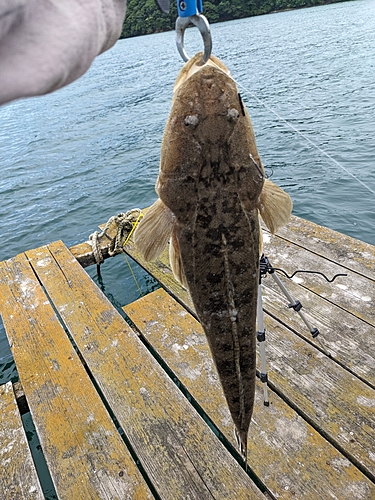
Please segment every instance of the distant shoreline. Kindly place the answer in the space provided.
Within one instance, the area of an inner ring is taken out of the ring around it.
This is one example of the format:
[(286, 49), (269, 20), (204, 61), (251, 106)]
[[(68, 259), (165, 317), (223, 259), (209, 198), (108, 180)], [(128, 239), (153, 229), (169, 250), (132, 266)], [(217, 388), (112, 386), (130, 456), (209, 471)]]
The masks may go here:
[[(177, 17), (177, 9), (176, 4), (172, 1), (170, 14), (162, 14), (158, 9), (146, 4), (142, 3), (145, 0), (129, 0), (128, 4), (127, 13), (123, 26), (120, 39), (130, 38), (134, 37), (171, 31), (175, 30), (175, 21)], [(221, 1), (223, 0), (212, 0), (204, 5), (204, 13), (211, 25), (218, 23), (258, 16), (308, 8), (344, 2), (350, 0), (277, 0), (279, 5), (285, 2), (285, 7), (274, 8), (276, 0), (263, 0), (261, 5), (258, 7), (251, 6), (251, 10), (248, 6), (236, 7), (238, 9), (243, 8), (244, 10), (238, 14), (233, 14), (233, 11), (227, 9), (229, 4)]]

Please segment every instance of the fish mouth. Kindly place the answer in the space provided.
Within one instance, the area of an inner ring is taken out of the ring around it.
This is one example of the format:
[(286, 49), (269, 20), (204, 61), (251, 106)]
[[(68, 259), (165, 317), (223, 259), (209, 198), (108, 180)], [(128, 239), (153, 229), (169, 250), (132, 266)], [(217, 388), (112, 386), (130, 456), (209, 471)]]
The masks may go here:
[(201, 62), (202, 60), (203, 52), (199, 52), (187, 62), (182, 69), (176, 80), (173, 91), (176, 92), (180, 86), (188, 80), (195, 74), (205, 69), (207, 72), (207, 68), (212, 68), (226, 75), (231, 78), (230, 72), (226, 66), (216, 57), (212, 55), (203, 66)]

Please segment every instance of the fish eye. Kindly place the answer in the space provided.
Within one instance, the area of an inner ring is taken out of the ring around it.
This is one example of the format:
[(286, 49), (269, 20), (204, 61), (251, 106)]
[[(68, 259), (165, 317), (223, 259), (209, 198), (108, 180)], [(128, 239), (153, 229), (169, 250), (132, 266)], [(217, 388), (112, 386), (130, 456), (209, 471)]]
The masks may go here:
[(188, 127), (193, 130), (197, 127), (199, 121), (197, 116), (195, 115), (189, 115), (185, 117), (184, 122), (185, 126)]
[(227, 116), (227, 120), (230, 122), (235, 122), (237, 121), (239, 117), (239, 113), (237, 109), (236, 108), (232, 108), (228, 111)]

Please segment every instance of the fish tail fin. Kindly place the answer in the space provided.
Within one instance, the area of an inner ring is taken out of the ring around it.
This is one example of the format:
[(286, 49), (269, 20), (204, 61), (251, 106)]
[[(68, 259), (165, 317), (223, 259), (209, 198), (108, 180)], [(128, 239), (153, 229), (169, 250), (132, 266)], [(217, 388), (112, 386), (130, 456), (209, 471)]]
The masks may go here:
[(188, 287), (185, 275), (183, 268), (179, 246), (179, 244), (176, 236), (173, 231), (170, 243), (169, 252), (169, 256), (171, 268), (175, 278), (182, 284), (182, 286), (188, 289)]
[(286, 224), (290, 219), (293, 205), (290, 196), (281, 188), (269, 180), (265, 179), (258, 205), (258, 209), (263, 220), (270, 231), (273, 234), (280, 228)]
[(247, 447), (248, 431), (240, 431), (239, 432), (237, 428), (235, 428), (235, 436), (237, 443), (241, 456), (244, 461), (245, 470), (247, 471)]
[(156, 260), (167, 244), (171, 236), (175, 217), (171, 210), (159, 199), (158, 199), (148, 210), (136, 229), (134, 235), (134, 242), (136, 247), (146, 261)]

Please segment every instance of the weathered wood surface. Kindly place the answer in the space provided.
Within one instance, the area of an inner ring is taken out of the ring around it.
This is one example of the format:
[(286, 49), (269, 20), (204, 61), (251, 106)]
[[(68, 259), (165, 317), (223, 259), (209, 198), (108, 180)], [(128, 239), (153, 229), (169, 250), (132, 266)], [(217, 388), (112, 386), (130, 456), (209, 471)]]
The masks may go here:
[[(333, 283), (329, 284), (320, 277), (298, 274), (293, 281), (282, 278), (290, 293), (305, 305), (303, 311), (312, 325), (318, 327), (321, 332), (319, 339), (312, 339), (309, 331), (296, 313), (286, 307), (288, 302), (269, 274), (263, 281), (264, 309), (276, 318), (266, 315), (265, 320), (268, 333), (268, 358), (271, 386), (315, 427), (325, 436), (370, 478), (375, 479), (375, 439), (375, 355), (374, 300), (375, 286), (373, 269), (367, 263), (375, 261), (375, 247), (344, 236), (337, 238), (327, 230), (321, 227), (322, 241), (318, 240), (319, 226), (292, 217), (292, 230), (284, 229), (285, 239), (265, 232), (264, 243), (266, 253), (275, 267), (281, 267), (291, 274), (297, 269), (317, 270), (331, 277), (337, 273), (347, 273), (348, 277), (340, 277)], [(131, 244), (126, 247), (126, 251), (161, 283), (163, 287), (194, 315), (194, 311), (189, 295), (182, 287), (174, 282), (169, 266), (167, 251), (163, 254), (158, 262), (145, 263)], [(330, 260), (337, 257), (340, 265)], [(320, 338), (325, 349), (321, 349)]]
[(286, 280), (280, 277), (290, 294), (295, 298), (299, 299), (303, 305), (302, 311), (312, 326), (318, 328), (321, 333), (317, 339), (313, 339), (308, 329), (296, 312), (286, 306), (288, 301), (269, 274), (263, 281), (263, 306), (264, 310), (294, 331), (303, 338), (319, 348), (323, 347), (332, 358), (344, 366), (351, 372), (375, 389), (375, 346), (374, 342), (375, 328), (367, 323), (294, 282), (293, 280)]
[[(37, 430), (59, 498), (112, 498), (151, 498), (151, 494), (89, 377), (93, 377), (160, 498), (258, 498), (263, 496), (173, 383), (132, 330), (104, 297), (60, 241), (0, 264), (0, 310)], [(250, 431), (249, 464), (274, 498), (375, 499), (375, 307), (375, 247), (294, 217), (276, 237), (265, 231), (265, 252), (274, 266), (284, 268), (290, 275), (297, 269), (315, 269), (331, 276), (337, 272), (349, 274), (329, 284), (318, 277), (299, 274), (291, 281), (281, 277), (291, 294), (302, 302), (307, 319), (322, 332), (318, 339), (313, 339), (299, 316), (287, 306), (287, 300), (269, 275), (263, 281), (263, 288), (271, 401), (269, 409), (262, 405), (262, 389), (257, 387), (257, 403)], [(195, 314), (189, 295), (173, 278), (166, 253), (155, 263), (144, 263), (130, 242), (125, 250), (157, 279), (180, 304), (160, 290), (125, 308), (141, 333), (168, 365), (234, 447), (232, 424), (201, 328), (189, 313)], [(71, 249), (83, 267), (94, 263), (90, 243), (85, 243)], [(66, 334), (68, 330), (77, 346), (78, 356)], [(105, 257), (107, 243), (100, 244)]]
[[(289, 324), (305, 337), (311, 337), (305, 325), (295, 312), (285, 308), (286, 300), (278, 289), (270, 295), (268, 282), (264, 287), (265, 306), (281, 323), (266, 314), (265, 321), (268, 337), (267, 353), (270, 372), (270, 381), (281, 394), (293, 404), (311, 421), (339, 447), (344, 447), (348, 455), (354, 461), (359, 461), (364, 472), (375, 479), (375, 454), (366, 450), (375, 448), (375, 391), (370, 385), (374, 383), (375, 337), (375, 328), (357, 317), (326, 301), (304, 288), (298, 286), (295, 295), (299, 299), (299, 289), (306, 293), (310, 293), (310, 303), (318, 302), (314, 309), (308, 312), (308, 319), (314, 324), (330, 326), (326, 339), (325, 328), (321, 328), (324, 343), (340, 363), (348, 363), (350, 371), (341, 366), (308, 343), (301, 339), (282, 323)], [(180, 285), (175, 283), (168, 267), (168, 255), (164, 252), (159, 261), (145, 264), (130, 245), (128, 250), (173, 296), (194, 313), (190, 298)], [(362, 380), (351, 374), (356, 371), (360, 373)], [(273, 300), (276, 294), (279, 294), (276, 304)], [(364, 345), (360, 345), (361, 339), (365, 341)], [(321, 269), (319, 260), (317, 266)]]
[[(285, 236), (271, 235), (267, 230), (263, 231), (264, 252), (269, 258), (273, 266), (282, 268), (291, 276), (297, 269), (317, 271), (324, 273), (330, 279), (336, 274), (347, 274), (347, 276), (338, 277), (333, 283), (329, 283), (321, 276), (309, 274), (297, 274), (293, 279), (295, 283), (334, 304), (372, 326), (375, 326), (375, 247), (370, 245), (296, 217), (292, 217), (292, 221), (279, 233)], [(124, 250), (144, 268), (161, 281), (162, 285), (167, 288), (171, 287), (172, 293), (182, 293), (174, 284), (173, 276), (170, 271), (167, 252), (163, 253), (158, 263), (145, 263), (130, 241)], [(317, 236), (321, 233), (323, 239), (319, 241)]]
[(15, 399), (11, 382), (0, 386), (0, 498), (6, 500), (42, 500), (44, 498), (34, 466), (32, 458), (21, 419)]
[[(87, 267), (96, 263), (91, 243), (87, 240), (86, 242), (75, 245), (69, 248), (71, 252), (80, 263), (83, 267)], [(100, 248), (105, 259), (109, 259), (108, 246), (109, 240), (101, 242)]]
[[(88, 375), (57, 317), (29, 263), (23, 254), (0, 264), (0, 311), (24, 390), (58, 497), (62, 499), (84, 498), (97, 499), (132, 498), (152, 498), (148, 489), (91, 382)], [(47, 261), (40, 260), (38, 264), (42, 270), (47, 265)], [(69, 295), (68, 277), (65, 281)]]
[[(342, 454), (272, 391), (270, 395), (271, 407), (263, 406), (263, 390), (258, 382), (256, 401), (248, 442), (249, 464), (275, 497), (304, 499), (329, 498), (340, 500), (375, 498), (375, 484), (363, 474)], [(233, 425), (203, 331), (199, 323), (163, 290), (160, 289), (123, 308), (139, 331), (152, 346), (215, 424), (234, 446)], [(310, 404), (313, 409), (310, 416), (315, 418), (315, 424), (332, 433), (331, 427), (338, 428), (348, 441), (361, 440), (362, 449), (358, 453), (359, 458), (366, 459), (366, 445), (370, 455), (373, 444), (373, 437), (366, 442), (366, 432), (372, 433), (369, 422), (365, 423), (365, 412), (361, 412), (361, 423), (365, 424), (363, 430), (357, 427), (350, 413), (359, 414), (354, 408), (340, 408), (345, 395), (322, 394), (323, 403), (304, 400), (298, 389), (301, 380), (295, 380), (294, 394), (290, 389), (284, 390), (292, 401), (302, 408)], [(309, 392), (308, 397), (323, 389), (320, 380), (331, 382), (329, 368), (320, 374), (320, 356), (312, 347), (303, 355), (305, 347), (296, 353), (293, 349), (293, 341), (288, 338), (285, 345), (280, 347), (275, 341), (280, 340), (273, 332), (268, 348), (289, 359), (296, 358), (296, 364), (284, 374), (283, 385), (290, 383), (288, 378), (305, 377), (305, 385), (318, 383), (317, 389)], [(368, 414), (372, 413), (375, 404), (374, 393), (368, 395), (366, 389), (358, 395)], [(271, 381), (280, 388), (280, 384), (271, 371)], [(269, 320), (267, 326), (272, 330), (278, 329), (281, 334), (279, 325), (271, 325)], [(283, 372), (288, 365), (279, 361), (280, 368)], [(356, 407), (359, 401), (354, 397), (352, 401)], [(315, 371), (313, 377), (309, 379), (309, 371)], [(275, 355), (270, 361), (273, 369)], [(358, 434), (363, 432), (362, 440)]]
[[(317, 339), (313, 339), (308, 329), (297, 313), (287, 307), (288, 301), (269, 274), (263, 281), (263, 293), (264, 309), (308, 341), (321, 349), (321, 342), (333, 359), (344, 366), (375, 389), (375, 326), (359, 317), (366, 314), (368, 319), (375, 314), (374, 302), (365, 302), (360, 299), (353, 300), (354, 305), (360, 309), (349, 312), (332, 302), (332, 294), (339, 294), (341, 303), (350, 302), (353, 294), (349, 284), (343, 284), (347, 277), (340, 277), (334, 282), (330, 284), (320, 277), (315, 279), (309, 275), (298, 275), (295, 279), (289, 280), (280, 275), (281, 279), (293, 297), (300, 300), (303, 305), (303, 311), (310, 324), (318, 328), (321, 334)], [(145, 262), (130, 242), (126, 247), (127, 253), (160, 282), (165, 289), (195, 316), (195, 311), (188, 292), (174, 279), (169, 263), (168, 250), (164, 251), (156, 262)], [(298, 246), (290, 244), (277, 237), (264, 233), (265, 249), (270, 257), (271, 264), (285, 268), (285, 262), (282, 256), (287, 252), (295, 252), (294, 259), (290, 265), (290, 275), (297, 269), (309, 268), (304, 261), (305, 255), (315, 256), (311, 263), (313, 269), (321, 271), (324, 265), (329, 267), (331, 263), (326, 259)], [(373, 297), (375, 292), (375, 283), (359, 274), (358, 276), (364, 283)], [(349, 273), (346, 268), (338, 268), (333, 272), (330, 268), (325, 270), (331, 276), (336, 272)], [(375, 247), (358, 242), (366, 247), (367, 254), (375, 255)], [(355, 279), (356, 275), (352, 273), (351, 280), (352, 288), (357, 288)], [(323, 296), (318, 295), (316, 290), (309, 289), (314, 283)], [(302, 278), (309, 288), (298, 283)], [(323, 297), (331, 294), (331, 301)], [(270, 244), (275, 240), (275, 245)], [(346, 293), (349, 298), (345, 299)]]
[(61, 242), (26, 253), (29, 261), (77, 346), (81, 355), (119, 423), (160, 498), (173, 500), (189, 498), (194, 499), (216, 498), (237, 499), (263, 498), (263, 496), (240, 465), (232, 457), (162, 369), (123, 318), (113, 307)]
[[(338, 277), (333, 283), (329, 283), (318, 275), (304, 274), (298, 274), (292, 279), (302, 287), (310, 290), (321, 297), (356, 316), (371, 325), (375, 327), (375, 280), (341, 265), (341, 260), (336, 263), (318, 255), (311, 251), (309, 246), (305, 248), (288, 243), (280, 237), (264, 233), (264, 248), (273, 266), (282, 268), (290, 275), (297, 269), (313, 270), (321, 272), (331, 279), (337, 273), (347, 273), (347, 277)], [(347, 248), (341, 248), (343, 255)], [(374, 252), (374, 247), (368, 246)]]
[(374, 246), (325, 227), (319, 225), (296, 216), (292, 216), (289, 223), (278, 231), (278, 236), (286, 241), (308, 249), (316, 254), (324, 257), (333, 262), (339, 263), (343, 266), (367, 277), (375, 280), (375, 257)]
[[(75, 245), (69, 248), (71, 252), (83, 267), (87, 267), (96, 264), (92, 246), (90, 241), (86, 241), (86, 242)], [(99, 242), (99, 247), (103, 257), (103, 259), (107, 259), (111, 257), (109, 253), (110, 238), (104, 236)]]

